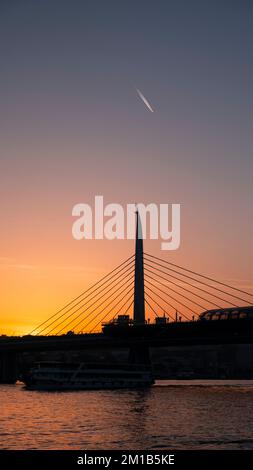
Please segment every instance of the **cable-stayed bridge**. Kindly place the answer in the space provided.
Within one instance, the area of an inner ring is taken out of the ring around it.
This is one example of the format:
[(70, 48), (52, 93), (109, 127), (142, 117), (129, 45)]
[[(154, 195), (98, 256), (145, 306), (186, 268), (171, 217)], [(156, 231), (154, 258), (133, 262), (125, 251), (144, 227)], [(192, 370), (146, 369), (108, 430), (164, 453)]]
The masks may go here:
[(118, 315), (123, 316), (129, 315), (132, 319), (132, 325), (144, 324), (150, 321), (163, 318), (167, 321), (192, 321), (197, 319), (200, 313), (210, 309), (217, 309), (233, 307), (237, 308), (243, 305), (250, 305), (253, 300), (253, 295), (247, 292), (207, 276), (162, 259), (156, 256), (143, 252), (143, 244), (140, 219), (137, 213), (136, 244), (135, 253), (120, 264), (100, 280), (69, 302), (62, 308), (39, 325), (35, 327), (31, 334), (36, 335), (60, 335), (72, 332), (76, 334), (100, 332), (104, 322), (114, 321)]
[[(166, 347), (178, 347), (206, 345), (253, 344), (253, 322), (246, 323), (234, 322), (207, 322), (198, 320), (200, 314), (206, 311), (216, 311), (223, 309), (224, 315), (231, 311), (238, 317), (245, 314), (241, 307), (252, 305), (253, 294), (243, 290), (158, 257), (143, 251), (143, 244), (140, 219), (137, 212), (135, 253), (116, 267), (106, 275), (37, 326), (26, 337), (0, 340), (0, 380), (11, 379), (16, 367), (16, 355), (26, 351), (40, 351), (75, 350), (125, 347), (130, 349), (130, 356), (136, 360), (137, 355), (143, 359), (149, 348)], [(112, 332), (108, 335), (101, 332), (103, 325), (105, 333)]]
[[(186, 321), (197, 320), (200, 313), (210, 309), (232, 307), (237, 307), (250, 304), (253, 296), (249, 293), (174, 264), (144, 252), (143, 261), (145, 275), (144, 288), (146, 306), (145, 310), (146, 322), (150, 318), (159, 318), (164, 316), (170, 321)], [(113, 321), (119, 315), (134, 315), (134, 289), (135, 255), (132, 255), (99, 281), (70, 302), (34, 329), (30, 334), (37, 335), (61, 335), (72, 331), (77, 334), (97, 332), (101, 330), (101, 325), (107, 321)]]

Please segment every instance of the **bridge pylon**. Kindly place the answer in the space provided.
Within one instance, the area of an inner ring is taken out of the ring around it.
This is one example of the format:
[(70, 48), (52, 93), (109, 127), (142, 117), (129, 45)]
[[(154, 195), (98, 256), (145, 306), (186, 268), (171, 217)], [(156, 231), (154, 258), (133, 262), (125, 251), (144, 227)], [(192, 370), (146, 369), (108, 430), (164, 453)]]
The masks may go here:
[(134, 290), (134, 311), (133, 318), (135, 324), (145, 324), (145, 303), (144, 280), (144, 276), (143, 253), (143, 239), (142, 226), (139, 212), (137, 207), (136, 216), (136, 229), (135, 252), (135, 267)]

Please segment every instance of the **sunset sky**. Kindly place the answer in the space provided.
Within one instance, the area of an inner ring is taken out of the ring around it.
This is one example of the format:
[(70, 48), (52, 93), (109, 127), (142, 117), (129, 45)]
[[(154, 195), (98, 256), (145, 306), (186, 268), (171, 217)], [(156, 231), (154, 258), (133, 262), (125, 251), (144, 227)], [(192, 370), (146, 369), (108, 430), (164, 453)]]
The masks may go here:
[[(179, 1), (167, 0), (146, 1), (48, 0), (37, 2), (30, 0), (2, 0), (0, 4), (0, 187), (1, 194), (0, 303), (0, 334), (22, 334), (27, 333), (78, 294), (133, 253), (134, 241), (78, 240), (72, 238), (72, 206), (81, 202), (93, 205), (95, 195), (103, 195), (105, 203), (181, 203), (181, 247), (175, 252), (161, 252), (161, 240), (144, 242), (146, 251), (252, 292), (252, 237), (253, 111), (252, 94), (253, 72), (253, 4), (246, 0)], [(136, 88), (141, 91), (156, 111), (151, 113), (139, 97)]]

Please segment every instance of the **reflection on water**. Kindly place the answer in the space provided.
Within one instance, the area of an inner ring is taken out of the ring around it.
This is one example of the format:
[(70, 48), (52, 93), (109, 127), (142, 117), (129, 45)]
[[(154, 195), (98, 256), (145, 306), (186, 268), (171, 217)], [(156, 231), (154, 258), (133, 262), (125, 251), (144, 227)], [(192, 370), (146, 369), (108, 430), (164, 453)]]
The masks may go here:
[(253, 381), (164, 381), (145, 391), (102, 391), (58, 392), (38, 392), (24, 390), (21, 384), (0, 386), (1, 415), (0, 420), (0, 449), (157, 449), (253, 449)]

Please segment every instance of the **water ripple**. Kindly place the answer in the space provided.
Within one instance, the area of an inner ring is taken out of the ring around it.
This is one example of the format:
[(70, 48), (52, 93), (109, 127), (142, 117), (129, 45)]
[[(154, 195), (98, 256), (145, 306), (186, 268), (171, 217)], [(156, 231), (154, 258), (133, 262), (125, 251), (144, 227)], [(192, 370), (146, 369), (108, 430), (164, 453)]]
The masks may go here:
[(253, 449), (253, 434), (252, 430), (253, 412), (253, 403), (252, 398), (253, 386), (251, 382), (217, 383), (188, 383), (171, 381), (146, 391), (98, 391), (58, 393), (25, 391), (20, 384), (10, 386), (0, 385), (0, 401), (3, 405), (1, 410), (0, 425), (0, 449), (150, 449)]

